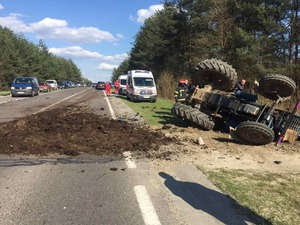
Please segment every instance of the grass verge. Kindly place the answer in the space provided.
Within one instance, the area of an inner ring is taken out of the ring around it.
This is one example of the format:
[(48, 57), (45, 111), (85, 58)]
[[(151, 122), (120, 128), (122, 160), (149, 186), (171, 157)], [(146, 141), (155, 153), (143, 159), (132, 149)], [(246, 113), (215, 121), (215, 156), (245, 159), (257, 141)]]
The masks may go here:
[(227, 194), (234, 199), (241, 205), (246, 207), (267, 220), (272, 224), (281, 225), (293, 225), (300, 224), (300, 174), (285, 174), (271, 173), (263, 172), (265, 173), (251, 171), (222, 169), (209, 170), (202, 168), (198, 168), (218, 187), (226, 194)]
[(170, 100), (160, 98), (159, 97), (155, 103), (147, 102), (132, 102), (128, 101), (125, 97), (121, 96), (119, 98), (121, 99), (134, 110), (134, 111), (139, 113), (150, 125), (154, 126), (168, 124), (172, 124), (182, 126), (187, 126), (187, 122), (184, 121), (175, 116), (171, 113), (172, 106), (173, 106), (175, 102)]
[(0, 91), (0, 96), (5, 96), (10, 95), (10, 91)]

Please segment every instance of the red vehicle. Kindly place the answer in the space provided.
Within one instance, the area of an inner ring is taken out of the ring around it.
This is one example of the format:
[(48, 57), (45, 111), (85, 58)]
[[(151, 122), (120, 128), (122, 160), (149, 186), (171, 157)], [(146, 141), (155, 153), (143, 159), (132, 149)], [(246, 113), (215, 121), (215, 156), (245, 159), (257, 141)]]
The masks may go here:
[(42, 92), (51, 92), (52, 90), (52, 88), (50, 84), (46, 82), (40, 82), (39, 85), (39, 91)]

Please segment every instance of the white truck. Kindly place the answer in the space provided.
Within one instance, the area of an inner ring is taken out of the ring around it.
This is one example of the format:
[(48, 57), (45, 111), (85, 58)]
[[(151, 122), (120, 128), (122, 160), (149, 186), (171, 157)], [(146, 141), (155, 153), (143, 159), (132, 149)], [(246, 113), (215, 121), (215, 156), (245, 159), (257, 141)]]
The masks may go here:
[(131, 101), (145, 101), (156, 102), (157, 98), (157, 90), (155, 82), (154, 77), (151, 71), (145, 70), (130, 70), (127, 75), (126, 94), (127, 99)]
[(120, 84), (119, 91), (119, 95), (127, 96), (126, 95), (126, 87), (127, 79), (127, 75), (120, 75), (118, 78), (118, 80)]

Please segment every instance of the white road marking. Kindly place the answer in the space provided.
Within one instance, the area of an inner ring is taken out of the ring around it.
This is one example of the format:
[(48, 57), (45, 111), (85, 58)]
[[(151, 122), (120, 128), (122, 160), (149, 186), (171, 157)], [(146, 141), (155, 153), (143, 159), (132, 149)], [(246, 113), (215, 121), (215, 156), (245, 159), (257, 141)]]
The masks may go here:
[(109, 110), (111, 114), (112, 119), (115, 120), (116, 120), (116, 117), (111, 105), (109, 100), (105, 92), (106, 91), (103, 91), (105, 96), (105, 98), (107, 102), (109, 109)]
[(133, 159), (130, 151), (125, 151), (127, 152), (123, 152), (124, 158), (125, 156), (125, 162), (128, 168), (131, 169), (137, 168), (137, 167)]
[(43, 111), (45, 111), (45, 110), (54, 106), (61, 103), (62, 102), (67, 100), (71, 98), (76, 96), (77, 95), (82, 93), (90, 89), (87, 89), (82, 91), (72, 95), (68, 97), (63, 99), (60, 101), (50, 105), (44, 108), (43, 108), (40, 110), (32, 114), (37, 114)]
[(139, 186), (135, 186), (134, 189), (139, 206), (145, 223), (145, 225), (161, 225), (161, 224), (155, 210), (150, 198), (147, 192), (146, 187), (142, 185), (137, 185)]

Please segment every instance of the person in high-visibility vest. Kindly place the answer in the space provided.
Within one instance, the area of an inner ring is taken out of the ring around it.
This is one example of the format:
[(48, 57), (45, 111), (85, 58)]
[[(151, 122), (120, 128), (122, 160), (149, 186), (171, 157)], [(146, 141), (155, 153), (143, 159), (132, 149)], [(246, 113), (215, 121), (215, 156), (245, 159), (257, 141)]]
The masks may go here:
[(176, 89), (174, 95), (175, 93), (175, 101), (178, 102), (184, 102), (186, 100), (188, 92), (188, 89), (186, 84), (186, 80), (184, 79), (180, 79), (179, 83)]
[(115, 86), (115, 95), (118, 96), (120, 85), (120, 84), (118, 80), (116, 80), (114, 84)]
[(110, 88), (110, 83), (108, 82), (107, 81), (105, 85), (106, 95), (109, 96), (110, 96), (110, 91), (111, 93)]

